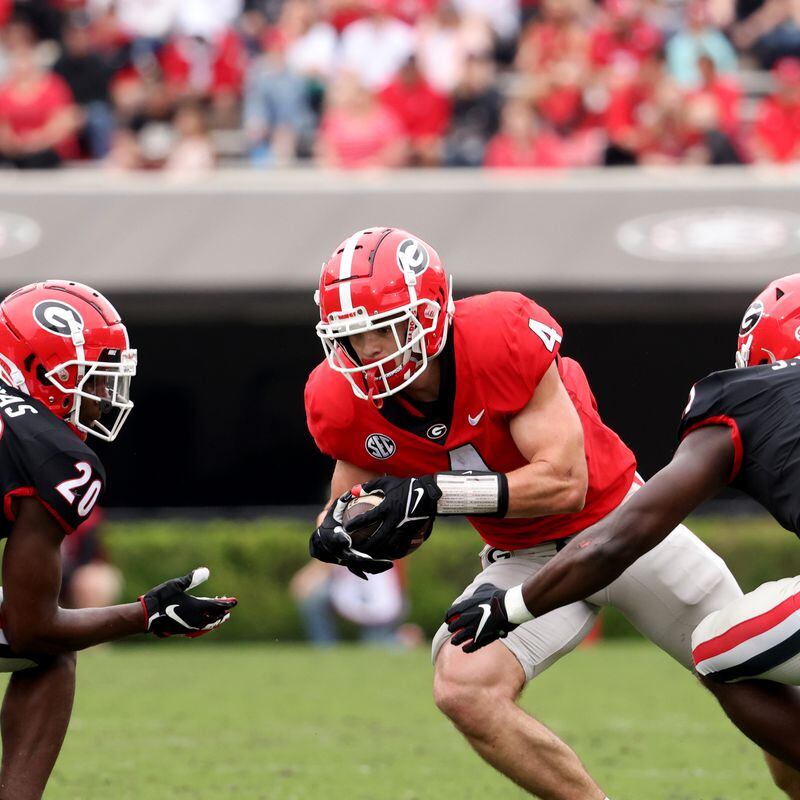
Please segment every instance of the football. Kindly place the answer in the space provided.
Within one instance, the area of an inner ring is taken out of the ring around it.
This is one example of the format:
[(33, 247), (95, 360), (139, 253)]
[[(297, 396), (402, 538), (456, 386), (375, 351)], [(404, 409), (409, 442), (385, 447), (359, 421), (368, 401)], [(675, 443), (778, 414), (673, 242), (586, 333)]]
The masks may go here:
[[(364, 548), (364, 552), (378, 558), (387, 557), (395, 560), (402, 558), (418, 549), (428, 538), (432, 530), (433, 520), (431, 519), (420, 524), (419, 529), (409, 543), (407, 548), (404, 552), (384, 553), (372, 553), (366, 545), (371, 536), (377, 531), (380, 523), (375, 523), (348, 531), (355, 549)], [(382, 502), (382, 495), (365, 495), (352, 499), (345, 508), (343, 515), (343, 523), (347, 523), (359, 516), (366, 513)]]
[[(383, 499), (382, 495), (372, 494), (367, 494), (351, 499), (344, 510), (342, 520), (345, 524), (366, 513), (381, 503)], [(361, 528), (357, 528), (347, 531), (356, 550), (369, 539), (379, 526), (381, 522), (376, 522)]]

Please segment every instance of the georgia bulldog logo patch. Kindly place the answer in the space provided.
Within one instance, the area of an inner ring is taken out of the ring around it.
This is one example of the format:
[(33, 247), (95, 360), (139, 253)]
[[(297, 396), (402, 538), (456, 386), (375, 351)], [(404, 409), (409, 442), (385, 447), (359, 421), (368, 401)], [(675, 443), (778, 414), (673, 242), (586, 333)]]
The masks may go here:
[(36, 304), (33, 310), (33, 315), (38, 325), (44, 329), (59, 336), (70, 337), (74, 330), (81, 331), (84, 327), (84, 322), (79, 312), (69, 304), (56, 300), (44, 300)]
[(764, 309), (763, 303), (757, 300), (750, 305), (744, 314), (739, 331), (739, 337), (745, 336), (751, 332), (756, 326), (763, 315)]
[(396, 451), (396, 444), (390, 437), (383, 434), (373, 433), (366, 438), (365, 444), (365, 448), (369, 455), (377, 459), (383, 460), (392, 456)]
[(424, 245), (416, 239), (409, 238), (404, 240), (398, 245), (397, 252), (397, 262), (400, 269), (404, 272), (409, 272), (418, 276), (426, 270), (430, 262), (430, 257)]

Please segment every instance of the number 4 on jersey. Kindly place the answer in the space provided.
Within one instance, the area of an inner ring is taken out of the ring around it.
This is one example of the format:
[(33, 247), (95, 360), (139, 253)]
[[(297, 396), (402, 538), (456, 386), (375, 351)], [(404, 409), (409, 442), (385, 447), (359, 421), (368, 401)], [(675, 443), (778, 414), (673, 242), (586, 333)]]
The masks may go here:
[[(77, 510), (79, 517), (86, 517), (91, 511), (102, 489), (102, 483), (100, 479), (96, 479), (90, 483), (93, 473), (91, 465), (86, 462), (77, 462), (74, 467), (80, 472), (79, 477), (65, 481), (56, 486), (56, 491), (64, 497), (71, 506), (78, 500)], [(80, 489), (88, 485), (85, 492), (76, 493), (75, 489)]]
[(558, 334), (556, 330), (538, 321), (531, 318), (528, 323), (530, 330), (540, 338), (549, 352), (553, 352), (555, 345), (562, 341), (562, 336)]

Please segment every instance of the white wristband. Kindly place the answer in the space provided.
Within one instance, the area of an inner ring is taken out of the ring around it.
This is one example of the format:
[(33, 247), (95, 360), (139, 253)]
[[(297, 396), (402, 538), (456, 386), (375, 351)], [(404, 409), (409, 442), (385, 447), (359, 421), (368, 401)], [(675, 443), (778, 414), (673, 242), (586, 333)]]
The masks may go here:
[(503, 476), (498, 473), (479, 473), (471, 474), (442, 472), (435, 475), (436, 483), (442, 494), (437, 503), (437, 513), (447, 515), (461, 514), (466, 515), (496, 514), (502, 505)]
[(504, 600), (504, 604), (507, 617), (509, 621), (514, 624), (520, 624), (528, 621), (534, 619), (534, 615), (528, 609), (523, 599), (522, 592), (522, 583), (507, 590)]

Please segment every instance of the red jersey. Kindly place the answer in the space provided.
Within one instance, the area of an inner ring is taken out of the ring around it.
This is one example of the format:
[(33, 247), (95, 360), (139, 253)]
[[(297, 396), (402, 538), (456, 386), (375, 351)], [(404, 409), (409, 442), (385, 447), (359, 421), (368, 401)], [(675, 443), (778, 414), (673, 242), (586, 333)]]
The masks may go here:
[(770, 96), (763, 99), (758, 105), (754, 130), (755, 138), (768, 152), (772, 160), (778, 162), (788, 162), (794, 160), (800, 147), (800, 104), (783, 102), (778, 97)]
[(448, 124), (450, 115), (450, 105), (448, 99), (434, 90), (426, 81), (422, 79), (409, 83), (397, 78), (379, 93), (380, 102), (391, 111), (403, 125), (406, 135), (413, 141), (433, 137), (443, 136)]
[(516, 169), (533, 168), (555, 168), (569, 165), (565, 145), (557, 135), (548, 131), (544, 131), (532, 137), (525, 143), (521, 144), (505, 134), (499, 133), (488, 142), (484, 159), (484, 166), (488, 168), (512, 168)]
[[(60, 111), (73, 105), (74, 101), (70, 88), (62, 78), (54, 73), (49, 72), (43, 74), (33, 93), (21, 95), (16, 92), (13, 83), (7, 83), (0, 87), (0, 118), (4, 119), (16, 135), (25, 139), (43, 129)], [(62, 157), (66, 159), (78, 157), (77, 139), (71, 133), (52, 148)]]
[(539, 382), (553, 360), (582, 422), (588, 470), (588, 489), (583, 511), (528, 519), (479, 517), (468, 518), (487, 544), (505, 550), (516, 550), (575, 534), (605, 516), (622, 501), (633, 480), (636, 463), (633, 453), (601, 420), (585, 375), (578, 362), (558, 356), (562, 330), (546, 310), (518, 293), (498, 292), (457, 301), (450, 341), (442, 354), (440, 399), (424, 417), (396, 396), (386, 398), (382, 408), (356, 397), (346, 379), (323, 362), (310, 374), (305, 393), (307, 425), (319, 449), (333, 458), (376, 473), (407, 477), (455, 469), (477, 469), (508, 473), (529, 463), (516, 447), (510, 432), (510, 420), (528, 404)]

